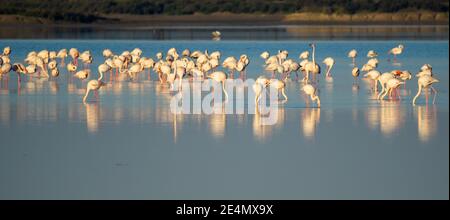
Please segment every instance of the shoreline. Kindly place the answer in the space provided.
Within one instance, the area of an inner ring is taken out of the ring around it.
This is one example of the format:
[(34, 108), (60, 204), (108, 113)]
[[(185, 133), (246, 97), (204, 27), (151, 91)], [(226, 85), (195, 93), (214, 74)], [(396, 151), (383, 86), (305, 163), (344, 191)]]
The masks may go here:
[(154, 27), (167, 26), (232, 26), (236, 25), (241, 26), (271, 26), (294, 25), (366, 25), (370, 26), (375, 25), (384, 25), (388, 26), (399, 25), (404, 25), (408, 26), (417, 25), (449, 25), (449, 20), (448, 13), (422, 12), (400, 12), (398, 13), (358, 13), (353, 15), (345, 14), (300, 13), (286, 14), (241, 14), (223, 13), (184, 15), (177, 15), (173, 16), (167, 15), (140, 15), (116, 14), (100, 15), (101, 19), (91, 23), (84, 23), (56, 22), (41, 18), (21, 16), (19, 15), (0, 15), (0, 24), (5, 25), (32, 25), (56, 27), (84, 27), (113, 26), (118, 27), (122, 26), (131, 27), (154, 26)]

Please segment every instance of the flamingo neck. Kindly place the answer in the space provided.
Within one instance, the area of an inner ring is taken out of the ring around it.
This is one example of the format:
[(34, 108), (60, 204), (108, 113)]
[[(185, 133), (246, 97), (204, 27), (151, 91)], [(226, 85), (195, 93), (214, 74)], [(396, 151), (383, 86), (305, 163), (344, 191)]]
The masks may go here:
[(100, 71), (99, 70), (99, 75), (100, 75), (98, 79), (98, 81), (101, 81), (103, 77), (103, 73)]
[(315, 65), (315, 46), (313, 46), (312, 49), (312, 60)]

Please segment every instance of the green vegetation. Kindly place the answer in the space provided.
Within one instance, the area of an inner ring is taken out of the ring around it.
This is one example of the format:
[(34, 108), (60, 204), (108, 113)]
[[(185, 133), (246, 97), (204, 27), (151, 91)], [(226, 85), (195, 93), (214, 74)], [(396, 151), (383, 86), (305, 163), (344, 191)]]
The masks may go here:
[(0, 14), (11, 14), (45, 18), (55, 21), (67, 21), (88, 23), (101, 19), (101, 15), (114, 13), (123, 14), (132, 14), (147, 15), (151, 14), (184, 15), (199, 13), (207, 14), (217, 12), (246, 13), (263, 13), (267, 14), (278, 13), (311, 12), (352, 14), (359, 12), (395, 12), (402, 11), (423, 10), (435, 12), (448, 12), (449, 8), (449, 4), (448, 0), (95, 0), (1, 0), (0, 5)]

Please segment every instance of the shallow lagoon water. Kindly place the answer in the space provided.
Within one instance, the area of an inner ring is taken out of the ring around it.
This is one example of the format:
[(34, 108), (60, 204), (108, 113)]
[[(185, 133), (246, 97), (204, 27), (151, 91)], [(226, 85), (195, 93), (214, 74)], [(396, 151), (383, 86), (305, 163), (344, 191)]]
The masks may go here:
[[(377, 41), (317, 41), (317, 60), (321, 61), (330, 55), (337, 61), (332, 71), (334, 79), (331, 84), (320, 75), (319, 85), (322, 108), (308, 108), (307, 99), (300, 91), (300, 84), (292, 81), (287, 84), (288, 103), (281, 104), (277, 124), (270, 126), (259, 126), (257, 117), (251, 114), (173, 115), (168, 107), (173, 94), (167, 87), (159, 85), (153, 72), (151, 82), (143, 74), (138, 82), (114, 82), (101, 89), (99, 103), (92, 100), (86, 105), (82, 104), (85, 84), (75, 80), (70, 84), (66, 71), (56, 80), (24, 80), (19, 90), (15, 74), (11, 74), (8, 85), (0, 84), (0, 198), (5, 199), (448, 199), (449, 192), (448, 109), (449, 68), (448, 61), (448, 41), (399, 41), (395, 40)], [(247, 54), (251, 60), (246, 74), (250, 78), (263, 74), (262, 61), (258, 54), (265, 50), (274, 53), (279, 49), (288, 49), (290, 57), (297, 59), (299, 53), (308, 49), (308, 41), (157, 41), (95, 40), (1, 40), (0, 47), (8, 45), (13, 48), (12, 61), (22, 61), (28, 51), (46, 49), (53, 50), (76, 47), (81, 51), (90, 49), (94, 55), (94, 68), (102, 61), (101, 52), (104, 48), (110, 48), (115, 52), (141, 47), (144, 56), (153, 56), (158, 51), (167, 51), (170, 47), (222, 51), (222, 58)], [(379, 51), (380, 72), (396, 69), (407, 69), (415, 74), (423, 63), (430, 63), (440, 82), (435, 87), (439, 92), (435, 104), (425, 105), (423, 95), (416, 106), (411, 106), (411, 100), (417, 89), (416, 79), (411, 80), (401, 91), (401, 101), (375, 101), (369, 85), (365, 80), (359, 80), (359, 89), (353, 89), (350, 61), (345, 55), (353, 47), (360, 52), (356, 62), (360, 67), (366, 60), (365, 55), (370, 48)], [(387, 61), (386, 51), (402, 42), (406, 48), (395, 64)]]

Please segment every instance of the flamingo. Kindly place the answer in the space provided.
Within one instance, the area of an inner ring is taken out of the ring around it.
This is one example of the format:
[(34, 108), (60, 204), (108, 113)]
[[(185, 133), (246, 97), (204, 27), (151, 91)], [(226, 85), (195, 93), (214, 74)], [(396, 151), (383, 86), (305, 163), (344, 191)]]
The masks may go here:
[(28, 65), (27, 67), (26, 65), (26, 70), (25, 74), (27, 74), (30, 76), (30, 80), (32, 78), (32, 74), (34, 74), (37, 70), (37, 69), (36, 65)]
[(47, 65), (50, 70), (55, 69), (57, 67), (57, 63), (56, 60), (53, 60), (49, 62), (48, 65)]
[(280, 73), (278, 74), (283, 74), (285, 71), (284, 67), (281, 65), (277, 63), (272, 63), (268, 65), (265, 68), (266, 71), (272, 72), (272, 78), (275, 78), (275, 72)]
[(11, 52), (11, 47), (8, 46), (4, 48), (3, 51), (3, 55), (5, 56), (9, 56)]
[(299, 59), (306, 60), (308, 59), (309, 55), (309, 51), (303, 51), (301, 54), (300, 52)]
[(151, 78), (150, 72), (151, 68), (153, 68), (155, 64), (154, 60), (150, 58), (143, 57), (139, 62), (141, 63), (144, 69), (148, 69), (148, 80), (152, 79)]
[(142, 69), (144, 69), (142, 64), (140, 63), (136, 63), (138, 64), (134, 64), (128, 69), (128, 73), (132, 80), (135, 80), (137, 78), (137, 74), (138, 74), (144, 70)]
[(87, 85), (85, 97), (84, 95), (83, 99), (83, 103), (86, 103), (86, 100), (88, 96), (90, 91), (93, 90), (95, 93), (98, 100), (98, 91), (105, 83), (102, 81), (101, 81), (103, 77), (103, 72), (100, 72), (99, 70), (99, 78), (96, 80), (90, 80)]
[(91, 55), (90, 51), (85, 51), (79, 55), (80, 60), (81, 59), (84, 64), (85, 68), (89, 66), (93, 61), (92, 55)]
[(317, 99), (317, 107), (320, 108), (320, 99), (318, 95), (316, 93), (317, 91), (315, 87), (310, 84), (305, 84), (302, 88), (302, 89), (305, 93), (305, 94), (309, 95), (312, 101), (316, 101)]
[(377, 88), (378, 81), (378, 77), (382, 74), (378, 71), (376, 70), (372, 70), (370, 71), (364, 75), (364, 77), (372, 79), (374, 82), (374, 91), (378, 91), (378, 86)]
[(139, 57), (142, 55), (142, 50), (139, 48), (134, 48), (130, 53), (130, 54), (135, 55)]
[(312, 61), (306, 63), (304, 68), (306, 73), (306, 75), (304, 79), (303, 80), (304, 82), (308, 82), (309, 78), (309, 74), (310, 72), (314, 74), (320, 74), (320, 66), (316, 63), (315, 58), (315, 44), (310, 44), (310, 46), (312, 49)]
[(71, 62), (69, 62), (66, 67), (68, 71), (68, 72), (72, 73), (76, 72), (77, 68), (78, 67)]
[(8, 74), (11, 70), (12, 67), (11, 64), (7, 63), (4, 63), (0, 68), (0, 76)]
[(293, 72), (295, 72), (296, 76), (296, 80), (298, 80), (298, 70), (300, 69), (300, 65), (298, 63), (291, 59), (286, 59), (282, 64), (283, 68), (288, 71), (288, 72), (284, 78), (285, 81), (288, 77), (289, 76), (290, 78), (290, 74)]
[(354, 82), (357, 82), (358, 77), (360, 73), (360, 71), (358, 67), (354, 67), (352, 70), (352, 75), (354, 78)]
[(49, 54), (49, 59), (51, 60), (55, 60), (57, 58), (57, 54), (56, 51), (50, 51)]
[(281, 92), (285, 99), (284, 101), (287, 101), (288, 99), (288, 98), (285, 92), (285, 83), (283, 81), (276, 79), (271, 79), (269, 82), (269, 86), (275, 89), (277, 89), (278, 93), (281, 89)]
[(324, 59), (323, 62), (327, 67), (327, 69), (326, 76), (329, 77), (331, 76), (330, 71), (333, 66), (335, 62), (333, 58), (329, 57), (328, 57)]
[(69, 54), (72, 58), (72, 63), (76, 66), (78, 66), (78, 58), (80, 54), (78, 50), (76, 48), (72, 48), (69, 50)]
[(372, 66), (368, 64), (364, 64), (361, 69), (361, 71), (368, 72), (376, 69), (375, 68), (375, 67)]
[(432, 71), (432, 66), (429, 64), (425, 64), (420, 68), (422, 72), (423, 71), (428, 71), (426, 70)]
[(410, 72), (406, 70), (402, 71), (396, 70), (397, 71), (393, 71), (390, 73), (395, 72), (394, 76), (400, 79), (405, 82), (404, 87), (406, 84), (406, 80), (411, 80), (412, 76)]
[(426, 75), (421, 77), (418, 79), (418, 91), (416, 95), (413, 99), (413, 105), (415, 105), (416, 100), (419, 96), (421, 94), (422, 88), (431, 88), (432, 90), (435, 94), (433, 101), (433, 105), (434, 104), (436, 95), (437, 94), (437, 90), (433, 88), (432, 84), (439, 82), (439, 80), (430, 76)]
[(255, 101), (254, 99), (255, 105), (258, 105), (261, 93), (262, 93), (262, 86), (258, 83), (255, 82), (252, 87), (253, 90), (255, 94)]
[(213, 41), (214, 40), (220, 40), (221, 36), (221, 32), (216, 30), (217, 31), (214, 31), (211, 33)]
[(87, 79), (89, 75), (90, 71), (89, 69), (87, 69), (79, 71), (74, 74), (74, 77), (79, 79), (82, 80)]
[(389, 96), (392, 96), (392, 92), (393, 90), (398, 88), (401, 85), (405, 83), (395, 78), (391, 78), (393, 79), (389, 79), (386, 84), (386, 89), (384, 95), (381, 96), (381, 99), (385, 99), (384, 98), (389, 92)]
[(261, 97), (261, 94), (263, 90), (263, 88), (265, 88), (270, 84), (270, 80), (269, 80), (264, 76), (259, 76), (256, 80), (252, 87), (254, 92), (256, 96), (255, 97), (255, 105), (258, 105), (259, 101)]
[(381, 74), (378, 78), (378, 80), (382, 88), (382, 89), (378, 95), (378, 97), (376, 98), (380, 99), (383, 94), (384, 93), (386, 89), (386, 85), (387, 83), (390, 79), (394, 79), (395, 77), (393, 76), (395, 75), (390, 72), (388, 72)]
[(60, 73), (59, 74), (59, 69), (55, 67), (56, 68), (51, 69), (51, 76), (54, 78), (58, 77)]
[(209, 78), (215, 81), (215, 82), (222, 83), (222, 89), (225, 95), (225, 102), (229, 101), (228, 100), (228, 94), (225, 89), (225, 82), (227, 78), (227, 76), (224, 72), (220, 71), (216, 71), (207, 76)]
[(234, 79), (234, 71), (236, 68), (237, 64), (237, 60), (233, 56), (229, 56), (231, 57), (227, 57), (224, 61), (223, 60), (222, 67), (228, 69), (229, 73), (232, 79), (233, 77)]
[(219, 60), (217, 58), (213, 58), (209, 60), (209, 63), (211, 67), (211, 69), (215, 69), (214, 70), (219, 66)]
[(182, 51), (182, 56), (185, 57), (189, 57), (190, 55), (191, 54), (189, 49), (186, 49)]
[(353, 50), (349, 51), (348, 56), (350, 58), (352, 58), (352, 63), (354, 67), (355, 65), (355, 59), (357, 56), (357, 51), (355, 49), (351, 49)]
[(174, 60), (177, 60), (179, 56), (175, 48), (170, 48), (167, 52), (167, 57), (171, 56), (171, 58), (172, 56)]
[(104, 49), (102, 53), (102, 54), (105, 59), (108, 58), (112, 57), (113, 56), (113, 52), (109, 49)]
[(67, 49), (62, 49), (57, 53), (57, 57), (61, 59), (61, 65), (63, 65), (64, 67), (65, 62), (65, 58), (68, 56)]
[(23, 64), (19, 63), (14, 63), (11, 68), (15, 73), (16, 71), (16, 73), (18, 77), (18, 83), (22, 82), (21, 81), (21, 77), (20, 74), (25, 74), (27, 71), (26, 67)]
[(101, 64), (100, 64), (98, 68), (98, 72), (106, 73), (107, 72), (111, 70), (111, 67), (105, 63)]
[(378, 56), (378, 54), (373, 50), (369, 50), (367, 54), (368, 59), (369, 58), (373, 58)]
[(394, 57), (394, 61), (396, 60), (396, 56), (401, 54), (403, 52), (404, 46), (401, 44), (400, 44), (396, 47), (395, 47), (388, 51), (388, 54), (392, 54)]
[(2, 64), (9, 63), (11, 62), (9, 56), (0, 56), (0, 60), (2, 61), (0, 61)]
[[(158, 78), (159, 76), (160, 83), (164, 83), (164, 81), (162, 77), (163, 75), (170, 76), (171, 72), (171, 69), (169, 65), (165, 63), (157, 63), (154, 68), (156, 73), (158, 73)], [(174, 79), (175, 78), (175, 74), (173, 74)]]
[(374, 68), (375, 68), (377, 67), (379, 62), (377, 58), (371, 58), (373, 59), (369, 59), (366, 64)]
[(222, 54), (218, 51), (215, 51), (213, 52), (208, 56), (212, 59), (220, 59), (221, 55)]
[(268, 51), (265, 51), (261, 53), (260, 56), (262, 59), (267, 60), (268, 59), (270, 55)]
[(245, 73), (245, 70), (248, 64), (249, 64), (249, 60), (247, 56), (248, 55), (242, 54), (244, 55), (241, 55), (239, 60), (236, 65), (236, 70), (239, 71), (239, 72), (241, 76), (244, 71)]

